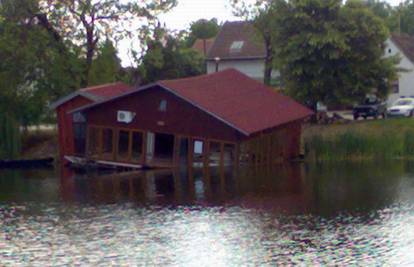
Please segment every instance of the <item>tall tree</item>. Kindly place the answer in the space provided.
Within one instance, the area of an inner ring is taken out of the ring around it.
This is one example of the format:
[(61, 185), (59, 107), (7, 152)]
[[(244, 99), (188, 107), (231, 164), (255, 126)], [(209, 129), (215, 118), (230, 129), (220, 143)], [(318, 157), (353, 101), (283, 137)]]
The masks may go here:
[(117, 81), (120, 77), (121, 65), (121, 61), (117, 55), (117, 51), (113, 44), (110, 40), (108, 40), (101, 45), (97, 53), (96, 57), (93, 61), (89, 77), (88, 85), (95, 85), (107, 83), (111, 83)]
[(233, 7), (233, 13), (238, 16), (242, 17), (246, 20), (251, 21), (254, 26), (256, 30), (256, 35), (251, 37), (256, 41), (264, 43), (266, 54), (265, 59), (264, 78), (263, 82), (268, 85), (270, 85), (272, 81), (272, 73), (274, 69), (274, 63), (275, 59), (274, 57), (275, 49), (274, 45), (275, 45), (272, 41), (272, 26), (270, 22), (272, 21), (273, 17), (278, 15), (277, 9), (275, 9), (277, 5), (272, 5), (273, 1), (268, 1), (258, 0), (252, 4), (248, 5), (247, 2), (236, 0), (230, 0)]
[(87, 86), (92, 63), (98, 47), (98, 43), (102, 40), (104, 36), (108, 36), (112, 40), (116, 40), (127, 37), (133, 37), (139, 29), (130, 25), (148, 26), (156, 20), (156, 15), (175, 6), (176, 0), (125, 1), (111, 0), (39, 0), (40, 13), (33, 12), (37, 18), (41, 18), (42, 24), (45, 28), (52, 32), (56, 39), (67, 39), (74, 40), (83, 46), (85, 53), (85, 57), (84, 74), (82, 80), (82, 86)]
[(204, 70), (204, 60), (202, 56), (192, 49), (187, 47), (184, 41), (177, 36), (171, 34), (166, 30), (160, 27), (157, 27), (153, 38), (147, 40), (147, 49), (141, 60), (139, 68), (141, 74), (142, 82), (147, 83), (162, 79), (171, 79), (187, 77), (201, 74)]
[(220, 26), (216, 18), (210, 19), (212, 20), (201, 19), (191, 23), (188, 36), (187, 43), (188, 47), (190, 47), (194, 44), (197, 39), (199, 39), (203, 40), (204, 50), (204, 54), (208, 53), (207, 52), (206, 45), (206, 40), (215, 37), (218, 33), (220, 29)]
[(283, 73), (284, 80), (289, 91), (293, 96), (312, 107), (315, 107), (318, 100), (327, 104), (333, 103), (350, 104), (376, 89), (379, 95), (386, 96), (393, 80), (397, 77), (395, 64), (399, 61), (395, 58), (383, 58), (384, 44), (388, 36), (388, 32), (382, 20), (376, 16), (365, 6), (357, 1), (348, 1), (344, 6), (341, 0), (292, 0), (288, 2), (281, 0), (274, 3), (280, 14), (272, 20), (273, 32), (273, 43), (278, 45), (275, 51), (276, 62)]

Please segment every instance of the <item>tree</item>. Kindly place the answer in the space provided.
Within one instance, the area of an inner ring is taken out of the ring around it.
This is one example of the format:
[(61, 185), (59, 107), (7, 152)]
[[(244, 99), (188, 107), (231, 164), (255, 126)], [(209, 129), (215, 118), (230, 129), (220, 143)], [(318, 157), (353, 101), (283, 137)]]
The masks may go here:
[(206, 47), (206, 40), (215, 37), (218, 33), (220, 29), (220, 25), (218, 23), (216, 18), (210, 19), (212, 20), (201, 19), (191, 23), (189, 33), (187, 40), (187, 45), (188, 47), (192, 47), (197, 39), (199, 39), (203, 40), (204, 48), (204, 54), (207, 54)]
[[(127, 37), (132, 38), (139, 29), (135, 28), (130, 28), (129, 25), (133, 25), (150, 24), (156, 20), (156, 15), (160, 12), (166, 11), (175, 6), (176, 0), (161, 0), (139, 1), (97, 0), (39, 0), (39, 4), (40, 10), (31, 12), (40, 21), (42, 26), (50, 32), (58, 40), (73, 40), (80, 43), (85, 51), (85, 56), (84, 73), (81, 83), (84, 87), (88, 85), (90, 71), (94, 57), (99, 43), (103, 36), (107, 36), (113, 41)], [(141, 23), (135, 23), (137, 19)]]
[(388, 32), (382, 20), (376, 16), (365, 6), (359, 2), (349, 1), (343, 6), (341, 0), (292, 0), (288, 2), (281, 0), (273, 3), (275, 10), (278, 10), (278, 16), (274, 16), (272, 23), (273, 31), (272, 41), (276, 48), (275, 53), (276, 62), (283, 75), (287, 90), (296, 98), (314, 108), (319, 101), (328, 104), (350, 104), (376, 89), (379, 95), (385, 97), (392, 82), (396, 77), (396, 71), (395, 64), (399, 61), (395, 58), (383, 58), (384, 43), (388, 36)]
[(183, 40), (168, 33), (165, 29), (159, 27), (155, 30), (154, 38), (146, 40), (148, 49), (142, 58), (139, 68), (141, 75), (141, 79), (144, 84), (163, 79), (171, 79), (180, 78), (198, 75), (204, 72), (204, 59), (199, 53), (185, 46)]
[(392, 16), (397, 23), (393, 23), (397, 25), (392, 30), (395, 32), (399, 32), (406, 33), (412, 35), (414, 35), (414, 5), (413, 1), (407, 0), (401, 4), (397, 7), (395, 9)]
[(274, 69), (275, 60), (274, 55), (275, 51), (274, 45), (272, 42), (272, 26), (270, 22), (272, 21), (273, 17), (278, 15), (277, 10), (275, 10), (276, 5), (272, 5), (273, 1), (268, 1), (258, 0), (253, 4), (247, 5), (246, 2), (241, 1), (237, 0), (230, 0), (233, 7), (234, 14), (247, 20), (252, 22), (257, 34), (256, 36), (252, 36), (256, 41), (264, 44), (266, 53), (265, 59), (264, 78), (263, 82), (268, 85), (272, 84), (271, 83), (272, 77), (272, 73)]
[(109, 40), (103, 43), (99, 49), (98, 54), (95, 60), (93, 61), (89, 77), (88, 85), (95, 85), (108, 83), (112, 83), (120, 79), (121, 63), (120, 59), (117, 57), (117, 53), (116, 49), (111, 41)]

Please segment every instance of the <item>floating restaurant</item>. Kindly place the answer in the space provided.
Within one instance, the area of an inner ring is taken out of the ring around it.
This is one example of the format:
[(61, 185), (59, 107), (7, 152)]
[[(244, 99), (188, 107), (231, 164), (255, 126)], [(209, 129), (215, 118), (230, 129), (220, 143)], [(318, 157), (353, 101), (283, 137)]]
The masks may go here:
[(137, 88), (130, 88), (124, 84), (120, 83), (82, 89), (56, 102), (52, 107), (56, 109), (58, 114), (59, 144), (61, 159), (74, 163), (91, 162), (101, 165), (135, 168), (167, 168), (186, 164), (190, 166), (199, 165), (237, 165), (241, 163), (255, 164), (269, 164), (285, 161), (298, 157), (300, 153), (301, 127), (304, 120), (312, 114), (310, 110), (291, 99), (233, 69), (229, 69), (216, 73), (175, 80), (164, 80)]

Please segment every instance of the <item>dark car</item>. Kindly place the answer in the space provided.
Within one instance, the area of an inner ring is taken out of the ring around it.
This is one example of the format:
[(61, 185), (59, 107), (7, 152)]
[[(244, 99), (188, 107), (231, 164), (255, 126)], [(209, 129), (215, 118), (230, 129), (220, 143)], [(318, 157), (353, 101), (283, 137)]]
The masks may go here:
[(386, 107), (386, 103), (382, 101), (375, 97), (367, 97), (363, 103), (363, 104), (358, 105), (353, 108), (353, 116), (356, 121), (359, 117), (363, 117), (365, 119), (369, 117), (377, 118), (381, 116), (385, 119), (387, 112)]

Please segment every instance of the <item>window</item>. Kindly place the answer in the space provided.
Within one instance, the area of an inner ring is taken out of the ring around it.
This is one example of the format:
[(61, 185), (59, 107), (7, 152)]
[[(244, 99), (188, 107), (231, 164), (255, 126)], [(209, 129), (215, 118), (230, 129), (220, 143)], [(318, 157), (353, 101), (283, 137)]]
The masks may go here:
[(392, 53), (392, 49), (390, 47), (388, 50), (389, 55), (390, 54)]
[(392, 81), (391, 89), (392, 87), (391, 92), (392, 93), (396, 94), (399, 93), (399, 81), (397, 80), (393, 82)]
[(241, 52), (241, 50), (244, 44), (244, 41), (235, 41), (231, 44), (230, 49), (230, 53), (237, 53)]
[(73, 122), (76, 123), (82, 123), (86, 122), (86, 118), (83, 113), (79, 112), (77, 112), (73, 114)]
[(167, 101), (165, 100), (161, 100), (159, 106), (159, 111), (164, 112), (167, 110)]
[(203, 141), (199, 141), (197, 140), (195, 141), (194, 142), (194, 154), (199, 155), (203, 154)]

